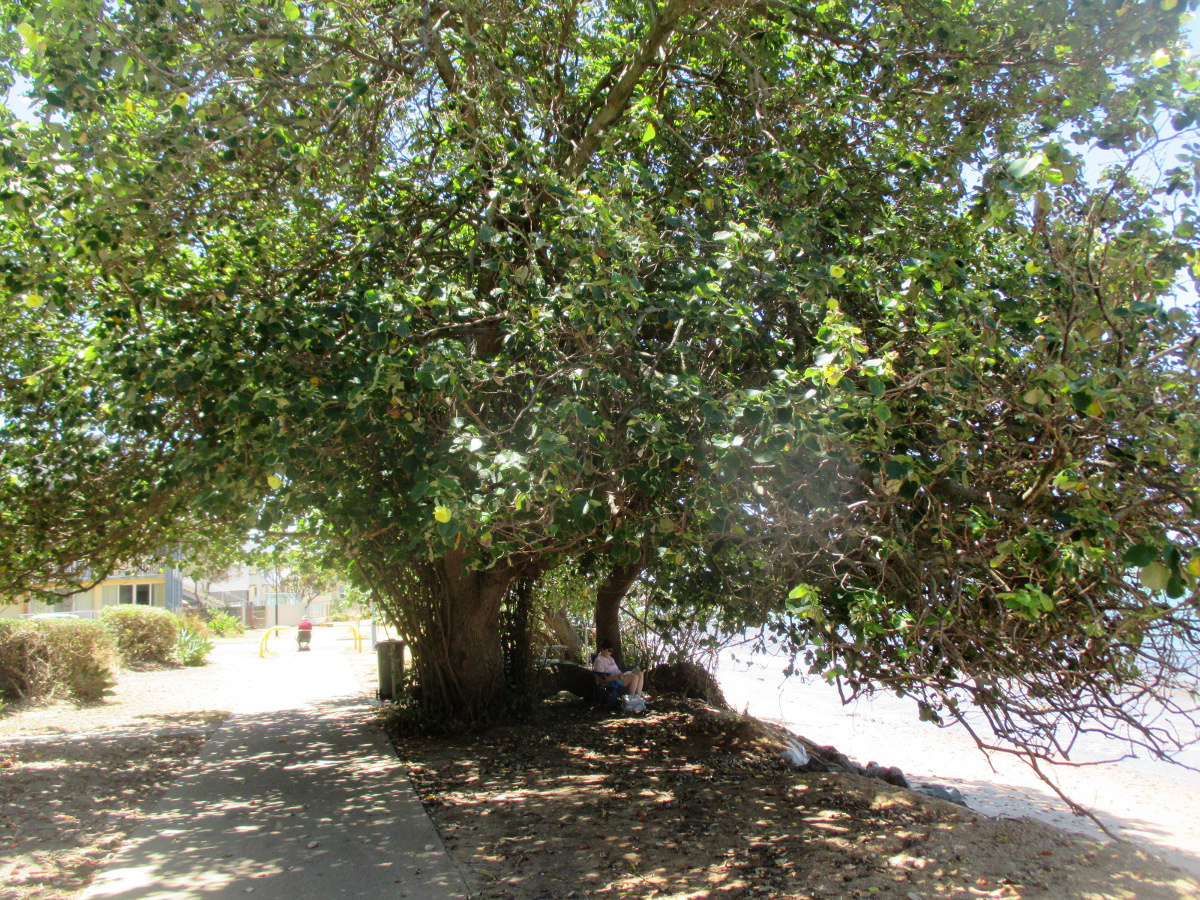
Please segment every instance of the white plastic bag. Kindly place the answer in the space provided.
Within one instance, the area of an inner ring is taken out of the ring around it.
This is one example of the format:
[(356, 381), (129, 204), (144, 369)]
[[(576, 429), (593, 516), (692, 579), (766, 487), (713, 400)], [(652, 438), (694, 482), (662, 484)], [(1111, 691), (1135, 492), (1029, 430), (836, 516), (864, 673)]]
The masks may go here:
[(646, 710), (646, 703), (642, 696), (635, 694), (626, 694), (622, 696), (620, 701), (622, 710), (626, 712), (641, 712)]

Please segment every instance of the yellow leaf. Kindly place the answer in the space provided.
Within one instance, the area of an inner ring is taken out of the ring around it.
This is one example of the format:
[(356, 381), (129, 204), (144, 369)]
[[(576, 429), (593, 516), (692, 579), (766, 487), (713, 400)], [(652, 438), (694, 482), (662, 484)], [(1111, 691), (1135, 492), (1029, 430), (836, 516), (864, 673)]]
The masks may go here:
[(37, 293), (33, 293), (26, 295), (24, 302), (27, 307), (31, 309), (35, 309), (41, 307), (45, 300)]
[(270, 475), (267, 480), (269, 486), (273, 489), (278, 489), (283, 485), (282, 479), (275, 475)]
[(1177, 0), (1163, 0), (1160, 4), (1161, 8), (1166, 11), (1173, 9), (1177, 4)]
[(710, 197), (706, 197), (703, 202), (703, 204), (706, 210), (711, 211), (715, 208), (715, 201)]
[(310, 384), (315, 387), (321, 383), (321, 379), (316, 376), (310, 377)]
[(1186, 569), (1191, 575), (1200, 577), (1200, 555), (1199, 555), (1192, 558), (1187, 564)]
[(1103, 415), (1104, 410), (1099, 401), (1094, 400), (1087, 408), (1086, 413), (1093, 417), (1099, 417)]
[(1168, 65), (1171, 61), (1171, 56), (1163, 49), (1158, 49), (1150, 57), (1151, 64), (1157, 68), (1162, 68)]
[(1154, 562), (1140, 569), (1140, 580), (1146, 588), (1156, 591), (1165, 591), (1169, 582), (1170, 572), (1164, 564), (1158, 562)]
[(1028, 274), (1032, 275), (1040, 273), (1042, 271), (1042, 267), (1034, 260), (1028, 260), (1025, 266), (1025, 270)]
[(434, 519), (440, 523), (446, 523), (450, 521), (452, 517), (452, 512), (447, 506), (437, 505), (434, 510)]
[(846, 274), (846, 270), (842, 267), (838, 265), (833, 265), (829, 267), (829, 274), (835, 279), (841, 279)]

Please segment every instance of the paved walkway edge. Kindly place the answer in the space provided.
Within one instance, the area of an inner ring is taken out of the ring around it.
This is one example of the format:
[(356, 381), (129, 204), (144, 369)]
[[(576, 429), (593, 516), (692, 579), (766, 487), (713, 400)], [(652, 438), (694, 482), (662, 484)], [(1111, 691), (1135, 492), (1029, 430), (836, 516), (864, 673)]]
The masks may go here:
[(84, 900), (183, 900), (187, 898), (273, 898), (286, 899), (353, 897), (467, 900), (469, 893), (385, 734), (370, 722), (371, 706), (361, 695), (326, 698), (295, 708), (232, 715), (204, 746), (192, 767), (168, 789), (145, 823), (136, 829), (80, 898)]

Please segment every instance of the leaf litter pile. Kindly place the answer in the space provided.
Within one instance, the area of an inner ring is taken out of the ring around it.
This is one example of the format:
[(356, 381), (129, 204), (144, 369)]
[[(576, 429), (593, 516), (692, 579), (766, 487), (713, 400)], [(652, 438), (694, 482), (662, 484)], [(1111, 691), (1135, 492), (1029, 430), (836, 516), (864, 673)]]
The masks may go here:
[(599, 712), (573, 700), (549, 700), (529, 723), (496, 728), (482, 736), (462, 739), (396, 737), (397, 749), (422, 800), (475, 896), (495, 898), (831, 898), (1134, 898), (1141, 899), (1200, 897), (1200, 885), (1186, 873), (1127, 844), (1103, 843), (1027, 819), (994, 819), (863, 776), (797, 773), (779, 760), (780, 733), (752, 718), (664, 696), (641, 716)]

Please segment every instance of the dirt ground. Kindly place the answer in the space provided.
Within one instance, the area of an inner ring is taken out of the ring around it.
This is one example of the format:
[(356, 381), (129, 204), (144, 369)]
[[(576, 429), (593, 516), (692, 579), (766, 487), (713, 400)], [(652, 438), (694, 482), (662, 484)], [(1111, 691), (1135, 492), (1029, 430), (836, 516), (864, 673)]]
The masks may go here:
[[(898, 898), (1200, 898), (1195, 880), (1128, 845), (1100, 843), (1027, 820), (993, 820), (871, 780), (849, 776), (798, 774), (781, 766), (755, 721), (690, 703), (658, 699), (646, 715), (601, 714), (573, 700), (551, 700), (529, 724), (496, 729), (472, 740), (402, 740), (399, 751), (452, 856), (478, 897), (506, 898)], [(94, 705), (53, 704), (6, 710), (0, 717), (0, 899), (71, 898), (147, 813), (233, 707), (260, 665), (251, 641), (219, 642), (209, 667), (124, 672), (113, 697)], [(365, 685), (374, 677), (364, 655), (353, 660)]]
[(499, 729), (470, 741), (401, 740), (398, 747), (421, 797), (473, 890), (481, 897), (508, 898), (831, 898), (1136, 898), (1143, 899), (1200, 897), (1200, 886), (1189, 875), (1126, 844), (1102, 843), (1027, 819), (993, 819), (871, 779), (847, 775), (798, 774), (780, 763), (754, 720), (693, 703), (663, 699), (641, 716), (597, 712), (572, 699), (552, 702), (530, 724)]
[(97, 704), (59, 702), (7, 707), (0, 715), (0, 900), (56, 900), (73, 896), (87, 886), (97, 869), (143, 819), (225, 718), (251, 673), (257, 655), (252, 640), (219, 641), (210, 665), (202, 667), (153, 666), (122, 672), (112, 696)]

